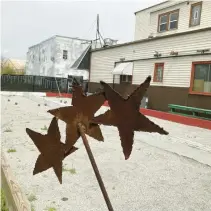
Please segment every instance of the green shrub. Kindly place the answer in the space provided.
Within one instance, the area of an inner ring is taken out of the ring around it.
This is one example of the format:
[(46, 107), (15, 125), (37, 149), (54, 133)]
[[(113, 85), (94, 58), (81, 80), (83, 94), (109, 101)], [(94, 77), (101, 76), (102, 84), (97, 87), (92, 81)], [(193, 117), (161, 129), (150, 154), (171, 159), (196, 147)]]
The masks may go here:
[(16, 71), (16, 70), (8, 66), (4, 66), (6, 67), (1, 67), (1, 75), (5, 74), (12, 75), (25, 75), (25, 71), (24, 70), (20, 71)]
[(14, 69), (8, 66), (4, 67), (2, 67), (1, 70), (1, 74), (11, 74), (9, 75), (15, 74), (15, 73)]

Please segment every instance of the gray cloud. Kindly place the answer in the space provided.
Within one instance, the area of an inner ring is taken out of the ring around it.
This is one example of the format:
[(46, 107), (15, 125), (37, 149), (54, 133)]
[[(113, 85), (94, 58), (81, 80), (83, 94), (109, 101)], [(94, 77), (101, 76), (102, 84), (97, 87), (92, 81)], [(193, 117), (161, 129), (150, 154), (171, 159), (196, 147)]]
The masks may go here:
[(2, 27), (1, 32), (1, 37), (2, 47), (1, 51), (4, 56), (16, 58), (25, 59), (28, 47), (38, 43), (54, 35), (59, 35), (89, 39), (94, 39), (95, 35), (96, 23), (94, 24), (98, 13), (100, 16), (100, 25), (101, 31), (104, 37), (108, 37), (119, 40), (121, 42), (132, 41), (134, 36), (135, 22), (135, 17), (134, 12), (162, 1), (156, 0), (146, 1), (86, 1), (18, 1), (2, 1), (1, 23)]

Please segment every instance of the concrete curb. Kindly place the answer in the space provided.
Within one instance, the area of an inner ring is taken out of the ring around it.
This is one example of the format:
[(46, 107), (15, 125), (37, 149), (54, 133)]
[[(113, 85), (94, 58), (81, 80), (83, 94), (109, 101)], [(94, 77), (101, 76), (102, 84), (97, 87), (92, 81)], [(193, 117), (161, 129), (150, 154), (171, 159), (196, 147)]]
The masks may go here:
[(1, 91), (0, 94), (6, 96), (19, 96), (30, 95), (34, 96), (45, 97), (46, 95), (46, 93), (44, 92), (15, 92), (5, 91)]

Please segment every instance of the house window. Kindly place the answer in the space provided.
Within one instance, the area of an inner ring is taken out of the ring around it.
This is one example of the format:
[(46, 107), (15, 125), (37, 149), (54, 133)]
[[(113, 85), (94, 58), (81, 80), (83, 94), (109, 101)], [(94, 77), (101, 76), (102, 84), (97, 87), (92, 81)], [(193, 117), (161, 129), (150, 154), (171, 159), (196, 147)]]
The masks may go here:
[(196, 3), (191, 5), (190, 16), (190, 24), (189, 22), (190, 27), (193, 26), (195, 26), (200, 25), (201, 13), (202, 6), (202, 2), (198, 2), (200, 3)]
[(68, 59), (68, 51), (67, 50), (63, 50), (63, 59), (66, 60)]
[(164, 63), (156, 63), (155, 66), (154, 70), (154, 74), (153, 81), (156, 82), (163, 82), (163, 77), (164, 67)]
[(160, 21), (159, 30), (160, 32), (165, 31), (167, 30), (168, 22), (168, 15), (162, 15), (164, 16), (160, 16)]
[(206, 94), (211, 95), (211, 61), (207, 61), (209, 62), (193, 62), (192, 64), (192, 68), (191, 81), (190, 92), (194, 94)]
[(163, 14), (159, 15), (158, 24), (159, 22), (158, 27), (158, 32), (162, 32), (174, 29), (177, 29), (178, 27), (179, 10), (177, 10), (175, 11), (170, 12)]
[(120, 75), (120, 83), (132, 83), (132, 75)]
[(178, 14), (180, 13), (176, 12), (173, 12), (175, 13), (170, 13), (169, 16), (169, 27), (170, 31), (172, 29), (177, 29), (178, 21)]

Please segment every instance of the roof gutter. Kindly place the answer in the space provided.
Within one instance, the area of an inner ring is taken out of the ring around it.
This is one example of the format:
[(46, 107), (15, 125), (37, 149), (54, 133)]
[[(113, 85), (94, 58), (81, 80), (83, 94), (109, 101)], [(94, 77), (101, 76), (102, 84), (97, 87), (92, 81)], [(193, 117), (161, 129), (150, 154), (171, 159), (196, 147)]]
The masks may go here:
[(211, 27), (209, 27), (205, 28), (196, 30), (189, 31), (178, 33), (168, 35), (153, 37), (154, 38), (149, 38), (133, 41), (115, 45), (107, 47), (100, 48), (91, 50), (91, 52), (93, 52), (107, 50), (114, 48), (121, 47), (129, 45), (143, 43), (157, 40), (162, 39), (173, 37), (185, 35), (190, 34), (202, 32), (207, 31), (211, 31)]
[(176, 56), (172, 56), (172, 55), (160, 57), (156, 58), (158, 57), (154, 57), (139, 59), (135, 59), (129, 60), (119, 61), (115, 62), (115, 64), (122, 63), (134, 62), (148, 60), (155, 60), (168, 58), (181, 57), (197, 56), (201, 55), (205, 56), (207, 55), (211, 55), (211, 53), (203, 53), (205, 54), (198, 53), (195, 53), (191, 54), (183, 54)]

